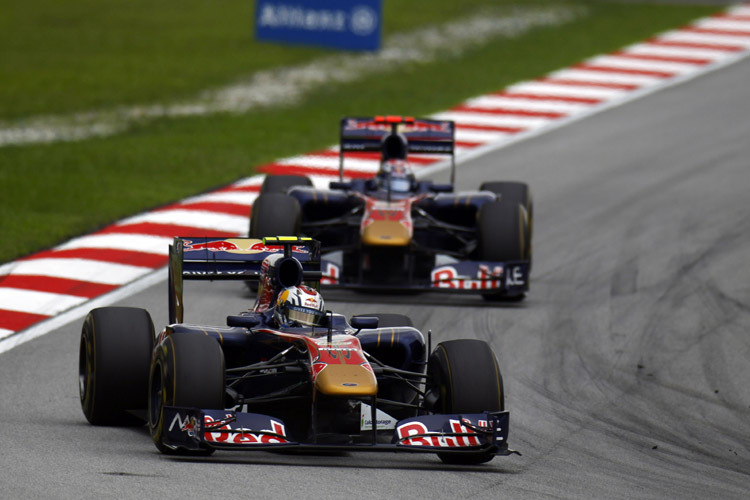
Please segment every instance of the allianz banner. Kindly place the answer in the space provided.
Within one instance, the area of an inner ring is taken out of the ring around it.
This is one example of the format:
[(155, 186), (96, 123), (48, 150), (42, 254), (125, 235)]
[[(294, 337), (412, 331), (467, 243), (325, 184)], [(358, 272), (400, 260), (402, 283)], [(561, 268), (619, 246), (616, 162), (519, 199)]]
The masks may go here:
[(256, 0), (255, 24), (256, 40), (331, 47), (348, 50), (367, 50), (374, 51), (379, 49), (381, 33), (382, 0)]

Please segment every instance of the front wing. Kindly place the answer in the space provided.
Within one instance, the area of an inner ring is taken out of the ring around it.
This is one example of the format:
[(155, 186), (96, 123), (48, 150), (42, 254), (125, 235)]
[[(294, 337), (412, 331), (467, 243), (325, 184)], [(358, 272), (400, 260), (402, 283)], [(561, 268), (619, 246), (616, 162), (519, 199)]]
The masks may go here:
[(519, 296), (527, 292), (529, 288), (530, 263), (526, 261), (502, 262), (472, 261), (460, 261), (436, 266), (432, 269), (428, 280), (411, 280), (405, 275), (403, 281), (397, 284), (390, 283), (386, 284), (375, 283), (364, 280), (345, 280), (340, 264), (321, 258), (322, 277), (321, 284), (326, 287), (371, 290), (392, 290), (492, 294), (496, 292), (510, 297)]
[[(397, 422), (394, 429), (378, 431), (392, 433), (391, 443), (383, 443), (373, 439), (369, 442), (347, 443), (306, 443), (294, 441), (286, 434), (286, 424), (279, 419), (266, 415), (225, 410), (203, 410), (192, 408), (164, 407), (165, 428), (163, 444), (171, 449), (198, 450), (206, 448), (232, 450), (275, 450), (286, 449), (311, 450), (429, 452), (434, 453), (471, 453), (488, 451), (500, 456), (515, 453), (507, 446), (509, 415), (507, 411), (457, 415), (431, 415), (410, 418)], [(373, 430), (361, 430), (363, 436), (372, 435)]]

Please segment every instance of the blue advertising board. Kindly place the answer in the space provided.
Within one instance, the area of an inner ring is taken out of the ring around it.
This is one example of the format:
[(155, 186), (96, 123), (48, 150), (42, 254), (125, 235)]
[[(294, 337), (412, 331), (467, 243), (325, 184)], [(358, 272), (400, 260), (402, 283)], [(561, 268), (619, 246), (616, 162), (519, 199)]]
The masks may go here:
[(330, 47), (348, 50), (365, 50), (374, 51), (379, 49), (381, 34), (382, 0), (256, 0), (255, 25), (256, 40)]

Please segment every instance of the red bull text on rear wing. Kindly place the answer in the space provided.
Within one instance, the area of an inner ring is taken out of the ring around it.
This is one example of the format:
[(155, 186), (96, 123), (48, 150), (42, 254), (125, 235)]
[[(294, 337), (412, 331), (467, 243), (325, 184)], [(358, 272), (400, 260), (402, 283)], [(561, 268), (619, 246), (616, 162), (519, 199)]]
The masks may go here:
[(183, 321), (183, 280), (234, 280), (253, 281), (259, 279), (263, 262), (268, 256), (280, 254), (297, 260), (305, 274), (312, 276), (320, 272), (320, 243), (310, 238), (288, 237), (280, 237), (259, 239), (247, 238), (176, 237), (169, 249), (169, 309), (170, 323), (178, 323)]
[(400, 134), (406, 138), (408, 153), (437, 154), (451, 155), (452, 162), (451, 179), (451, 185), (455, 180), (455, 158), (454, 154), (455, 134), (455, 125), (453, 121), (397, 116), (376, 116), (372, 117), (343, 117), (340, 126), (340, 180), (343, 180), (343, 173), (344, 153), (349, 152), (380, 151), (383, 139), (391, 134)]

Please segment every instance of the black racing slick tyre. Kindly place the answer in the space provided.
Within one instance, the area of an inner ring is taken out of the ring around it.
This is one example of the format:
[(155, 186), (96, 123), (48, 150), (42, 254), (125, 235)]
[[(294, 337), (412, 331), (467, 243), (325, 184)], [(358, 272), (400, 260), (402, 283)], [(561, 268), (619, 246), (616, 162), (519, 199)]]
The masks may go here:
[(532, 203), (531, 195), (529, 187), (526, 183), (510, 181), (490, 181), (484, 182), (480, 185), (480, 191), (489, 191), (498, 195), (500, 200), (508, 201), (512, 201), (520, 204), (526, 207), (530, 207)]
[(85, 319), (81, 332), (79, 356), (79, 385), (82, 410), (88, 421), (95, 425), (143, 425), (146, 421), (140, 416), (147, 407), (148, 393), (148, 373), (154, 341), (154, 326), (149, 313), (143, 309), (123, 307), (105, 307), (92, 310)]
[[(479, 413), (487, 411), (504, 411), (504, 396), (502, 376), (494, 353), (486, 342), (472, 339), (459, 339), (440, 343), (430, 356), (427, 369), (427, 399), (436, 413), (446, 414)], [(458, 453), (438, 453), (439, 458), (445, 463), (456, 464), (477, 464), (487, 462), (495, 456), (492, 452)]]
[(527, 256), (528, 244), (525, 225), (525, 217), (520, 205), (512, 202), (502, 201), (495, 201), (484, 204), (479, 210), (477, 223), (479, 236), (478, 246), (479, 260), (501, 261), (513, 261), (522, 260)]
[(260, 194), (275, 193), (279, 193), (286, 194), (291, 187), (298, 186), (313, 186), (312, 182), (308, 177), (296, 175), (268, 175), (265, 178), (261, 186)]
[(249, 237), (259, 239), (272, 236), (299, 236), (301, 228), (301, 213), (299, 204), (296, 199), (280, 193), (269, 193), (260, 195), (255, 201), (253, 205), (249, 230)]
[(526, 183), (510, 181), (491, 181), (480, 184), (480, 190), (486, 191), (490, 191), (498, 195), (500, 200), (512, 202), (521, 205), (527, 223), (526, 225), (528, 245), (528, 259), (531, 260), (531, 245), (533, 230), (533, 201), (529, 187)]
[(157, 348), (151, 364), (148, 401), (148, 417), (150, 433), (157, 448), (164, 454), (210, 454), (213, 450), (183, 450), (170, 448), (164, 442), (164, 432), (171, 422), (165, 422), (164, 406), (188, 407), (202, 409), (224, 409), (225, 376), (223, 351), (215, 339), (206, 335), (191, 333), (176, 333), (167, 337)]
[[(499, 200), (484, 204), (480, 209), (477, 217), (478, 237), (478, 260), (504, 262), (525, 260), (531, 263), (531, 255), (530, 228), (527, 213), (520, 204), (510, 201)], [(495, 293), (482, 294), (486, 300), (502, 300), (508, 297)], [(514, 300), (522, 300), (525, 296), (522, 294), (508, 298)]]

